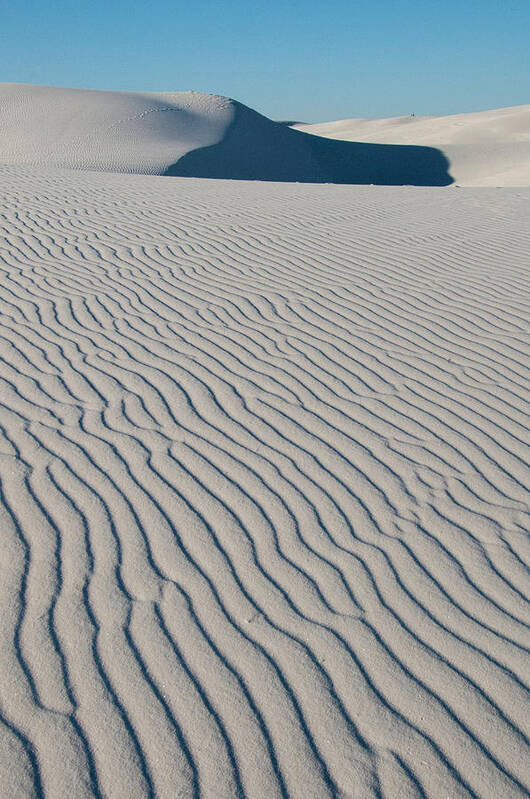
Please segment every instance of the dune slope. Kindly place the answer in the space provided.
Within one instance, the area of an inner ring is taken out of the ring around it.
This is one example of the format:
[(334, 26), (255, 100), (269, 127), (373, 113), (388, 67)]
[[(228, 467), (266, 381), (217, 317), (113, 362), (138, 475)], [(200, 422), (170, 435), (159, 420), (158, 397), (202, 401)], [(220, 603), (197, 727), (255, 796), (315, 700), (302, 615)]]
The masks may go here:
[(451, 181), (444, 156), (435, 148), (342, 142), (306, 135), (275, 122), (231, 99), (192, 92), (155, 94), (80, 90), (18, 84), (0, 84), (0, 163), (7, 165), (31, 165), (96, 171), (252, 180), (378, 184), (448, 185)]
[(206, 797), (406, 799), (417, 797), (524, 797), (528, 786), (527, 753), (528, 602), (528, 474), (525, 444), (528, 403), (527, 252), (528, 190), (437, 191), (203, 181), (10, 167), (0, 169), (0, 519), (0, 796), (5, 797)]
[(321, 137), (310, 136), (288, 128), (283, 124), (274, 122), (241, 104), (234, 101), (234, 120), (223, 139), (214, 145), (190, 151), (166, 171), (166, 175), (270, 181), (387, 185), (430, 185), (445, 186), (452, 182), (445, 157), (435, 148), (418, 146), (334, 141)]
[(233, 108), (229, 99), (195, 92), (151, 93), (116, 92), (74, 89), (22, 84), (0, 84), (0, 162), (4, 164), (23, 164), (86, 170), (148, 174), (162, 174), (168, 167), (189, 150), (213, 144), (223, 138), (233, 119)]
[(438, 117), (401, 117), (385, 119), (352, 119), (316, 124), (294, 124), (295, 129), (335, 140), (401, 145), (418, 145), (432, 147), (443, 152), (449, 163), (449, 172), (456, 183), (463, 186), (530, 186), (530, 104), (488, 111)]

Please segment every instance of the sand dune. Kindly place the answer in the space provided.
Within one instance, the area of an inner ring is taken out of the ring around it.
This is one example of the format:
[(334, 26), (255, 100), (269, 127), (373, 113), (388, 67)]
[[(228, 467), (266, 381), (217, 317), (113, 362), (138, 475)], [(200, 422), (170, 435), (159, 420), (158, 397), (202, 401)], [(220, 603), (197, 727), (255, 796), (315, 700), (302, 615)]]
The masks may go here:
[(401, 117), (385, 119), (352, 119), (316, 124), (296, 124), (294, 128), (320, 137), (324, 136), (336, 140), (404, 145), (421, 145), (440, 149), (449, 160), (449, 172), (456, 183), (463, 186), (530, 186), (530, 105), (525, 105), (488, 111), (439, 117)]
[(21, 84), (0, 84), (0, 161), (4, 164), (30, 164), (88, 170), (150, 174), (162, 174), (176, 161), (190, 150), (214, 144), (223, 138), (233, 119), (234, 110), (229, 99), (194, 92), (156, 93), (138, 93), (83, 90)]
[(332, 141), (298, 132), (265, 117), (235, 100), (192, 92), (158, 94), (94, 91), (14, 84), (0, 84), (0, 163), (6, 165), (32, 165), (96, 171), (251, 180), (377, 184), (447, 185), (451, 182), (445, 157), (436, 149), (422, 146), (380, 145)]
[(405, 189), (188, 180), (25, 167), (1, 168), (0, 467), (1, 485), (0, 796), (5, 797), (301, 797), (409, 798), (413, 797), (525, 797), (528, 784), (528, 613), (527, 326), (528, 191)]
[(20, 84), (0, 84), (0, 165), (29, 165), (110, 172), (214, 178), (297, 182), (393, 185), (415, 185), (522, 186), (530, 186), (530, 106), (444, 117), (404, 117), (380, 120), (354, 119), (312, 125), (277, 123), (232, 99), (194, 92), (138, 93), (82, 90)]

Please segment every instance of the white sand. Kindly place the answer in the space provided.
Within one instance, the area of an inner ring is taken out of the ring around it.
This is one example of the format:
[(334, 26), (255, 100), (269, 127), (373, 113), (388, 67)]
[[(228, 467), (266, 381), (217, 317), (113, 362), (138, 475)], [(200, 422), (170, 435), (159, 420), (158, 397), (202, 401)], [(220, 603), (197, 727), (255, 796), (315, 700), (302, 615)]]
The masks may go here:
[[(221, 797), (300, 798), (523, 797), (529, 783), (524, 734), (528, 734), (528, 592), (527, 330), (530, 190), (381, 188), (214, 181), (7, 167), (0, 168), (0, 469), (1, 483), (0, 796), (65, 798)], [(158, 156), (143, 150), (139, 157), (152, 165)]]
[(233, 119), (234, 107), (229, 99), (195, 92), (153, 93), (138, 93), (85, 90), (24, 84), (0, 83), (0, 164), (30, 164), (89, 170), (151, 174), (162, 174), (177, 160), (191, 150), (212, 145), (222, 139)]
[(401, 117), (385, 119), (351, 119), (309, 125), (301, 124), (293, 126), (298, 130), (320, 136), (338, 140), (390, 144), (428, 146), (441, 149), (449, 161), (449, 171), (455, 182), (462, 186), (506, 186), (513, 187), (530, 185), (530, 104), (488, 111), (439, 117)]

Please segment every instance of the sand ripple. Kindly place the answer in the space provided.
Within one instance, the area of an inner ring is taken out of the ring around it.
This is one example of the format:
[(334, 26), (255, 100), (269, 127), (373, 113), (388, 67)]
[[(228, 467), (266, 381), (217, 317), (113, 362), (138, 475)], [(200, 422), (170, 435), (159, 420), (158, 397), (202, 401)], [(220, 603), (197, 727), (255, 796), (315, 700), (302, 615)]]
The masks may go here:
[(2, 525), (0, 652), (0, 795), (7, 797), (356, 797), (519, 797), (526, 795), (528, 711), (528, 505), (527, 432), (528, 190), (381, 189), (203, 181), (3, 168), (0, 207), (0, 510)]

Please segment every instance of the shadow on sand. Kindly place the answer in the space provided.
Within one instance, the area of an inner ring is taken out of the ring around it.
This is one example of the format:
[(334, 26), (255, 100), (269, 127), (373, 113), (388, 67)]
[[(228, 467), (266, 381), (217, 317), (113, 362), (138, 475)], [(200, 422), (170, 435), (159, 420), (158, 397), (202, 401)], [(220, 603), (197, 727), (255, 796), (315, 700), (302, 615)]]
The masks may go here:
[(241, 104), (234, 101), (235, 111), (234, 119), (223, 140), (214, 145), (191, 151), (169, 167), (165, 174), (175, 176), (250, 180), (354, 184), (437, 186), (449, 186), (453, 181), (448, 171), (449, 163), (441, 151), (431, 147), (347, 142), (323, 138), (288, 128), (285, 124), (274, 122)]

